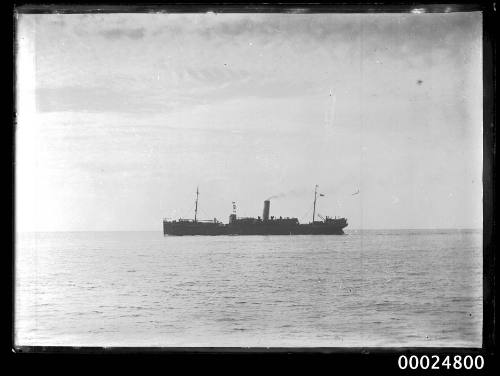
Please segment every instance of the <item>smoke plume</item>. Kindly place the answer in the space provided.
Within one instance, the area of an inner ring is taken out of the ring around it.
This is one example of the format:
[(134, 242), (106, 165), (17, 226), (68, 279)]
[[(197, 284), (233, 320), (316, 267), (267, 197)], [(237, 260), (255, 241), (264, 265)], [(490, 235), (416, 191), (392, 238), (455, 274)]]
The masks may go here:
[(310, 193), (310, 190), (303, 189), (301, 190), (291, 190), (287, 192), (283, 192), (273, 195), (266, 199), (267, 200), (277, 199), (293, 196), (291, 197), (297, 196), (301, 196), (305, 194)]

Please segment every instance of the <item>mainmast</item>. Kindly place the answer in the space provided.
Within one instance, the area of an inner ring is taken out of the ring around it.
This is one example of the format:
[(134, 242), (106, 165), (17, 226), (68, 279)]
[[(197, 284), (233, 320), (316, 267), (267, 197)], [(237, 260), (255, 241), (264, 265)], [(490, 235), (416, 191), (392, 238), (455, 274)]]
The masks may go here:
[(317, 191), (318, 185), (315, 185), (314, 199), (313, 212), (313, 221), (312, 221), (314, 224), (315, 218), (316, 203), (317, 197)]
[(197, 215), (198, 201), (199, 191), (197, 186), (196, 196), (195, 207), (195, 215), (194, 220), (196, 223), (197, 219)]

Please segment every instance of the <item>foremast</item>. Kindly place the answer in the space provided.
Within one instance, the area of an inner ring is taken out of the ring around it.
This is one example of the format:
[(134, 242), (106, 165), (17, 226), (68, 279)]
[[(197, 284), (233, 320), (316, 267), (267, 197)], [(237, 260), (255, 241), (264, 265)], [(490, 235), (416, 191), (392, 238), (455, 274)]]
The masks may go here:
[(198, 205), (198, 201), (199, 191), (197, 186), (196, 196), (195, 207), (195, 211), (194, 222), (197, 222), (197, 215)]

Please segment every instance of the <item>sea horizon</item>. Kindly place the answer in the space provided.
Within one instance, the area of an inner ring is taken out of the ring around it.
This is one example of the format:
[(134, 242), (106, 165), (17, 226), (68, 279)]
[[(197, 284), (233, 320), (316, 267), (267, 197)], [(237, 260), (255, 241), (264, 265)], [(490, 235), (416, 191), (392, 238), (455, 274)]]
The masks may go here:
[[(484, 228), (446, 228), (441, 228), (345, 228), (343, 232), (354, 231), (482, 231)], [(151, 230), (56, 230), (16, 231), (14, 232), (19, 234), (26, 233), (62, 233), (85, 232), (160, 232), (164, 231), (160, 228), (158, 231), (157, 229)], [(299, 235), (288, 235), (291, 236), (301, 236)], [(238, 235), (241, 236), (249, 236), (247, 235)], [(204, 236), (202, 235), (194, 235), (197, 236)], [(230, 235), (233, 236), (239, 236), (237, 235)], [(223, 236), (222, 234), (217, 236)], [(278, 236), (283, 236), (281, 235), (275, 235)]]

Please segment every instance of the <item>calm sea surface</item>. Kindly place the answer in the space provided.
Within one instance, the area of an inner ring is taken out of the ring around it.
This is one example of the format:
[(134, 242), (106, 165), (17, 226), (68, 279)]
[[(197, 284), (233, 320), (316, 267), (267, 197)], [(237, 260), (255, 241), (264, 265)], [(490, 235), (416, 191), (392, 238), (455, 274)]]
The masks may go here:
[(161, 232), (26, 233), (18, 236), (16, 252), (16, 345), (125, 346), (334, 346), (451, 346), (480, 347), (482, 338), (482, 234), (475, 230), (432, 231), (412, 230), (383, 230), (351, 231), (345, 236), (269, 236), (163, 237)]

